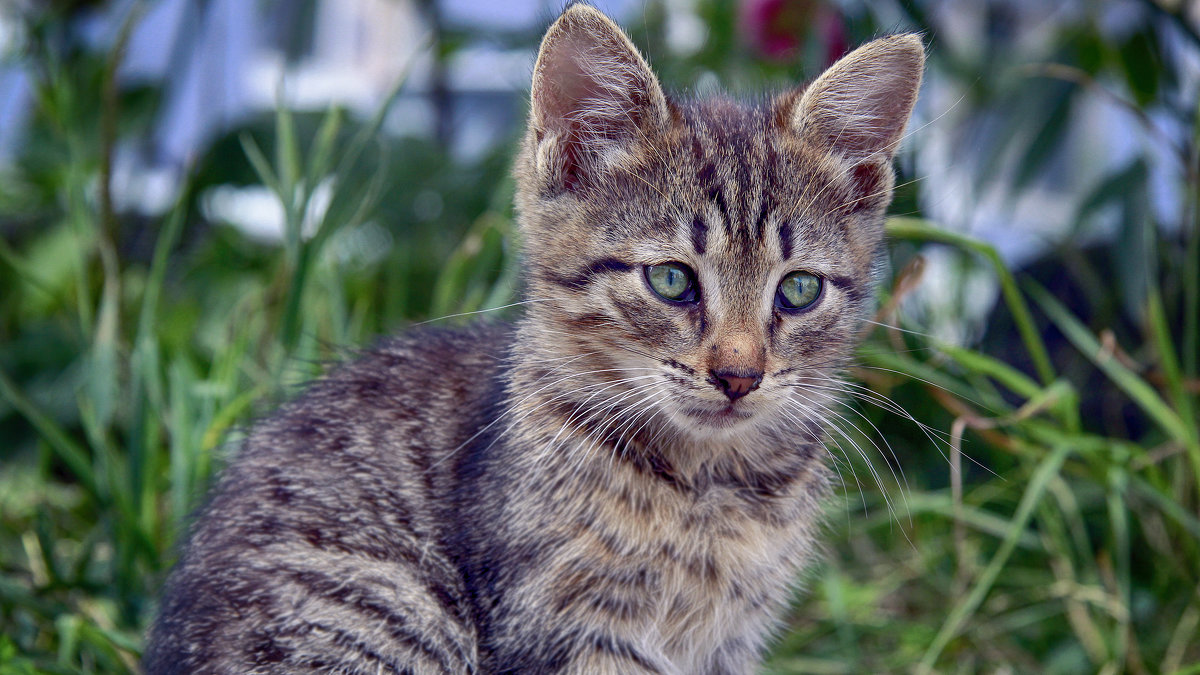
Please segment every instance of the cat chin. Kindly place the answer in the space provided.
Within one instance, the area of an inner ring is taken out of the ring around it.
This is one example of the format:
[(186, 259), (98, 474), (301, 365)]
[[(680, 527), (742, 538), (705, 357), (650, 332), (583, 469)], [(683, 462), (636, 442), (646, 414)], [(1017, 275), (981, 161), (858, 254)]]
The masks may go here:
[(722, 405), (688, 405), (684, 404), (672, 412), (671, 418), (676, 427), (689, 436), (697, 440), (707, 441), (719, 437), (743, 433), (755, 426), (761, 416), (758, 412), (743, 405), (730, 404)]

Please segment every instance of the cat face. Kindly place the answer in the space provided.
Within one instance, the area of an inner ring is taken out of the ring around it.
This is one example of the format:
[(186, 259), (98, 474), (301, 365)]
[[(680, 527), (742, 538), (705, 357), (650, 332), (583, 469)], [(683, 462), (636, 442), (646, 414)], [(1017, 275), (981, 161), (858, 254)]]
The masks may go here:
[(806, 89), (754, 106), (719, 98), (686, 103), (667, 99), (644, 61), (614, 23), (588, 6), (569, 8), (547, 34), (535, 69), (530, 127), (517, 167), (519, 211), (528, 269), (529, 321), (549, 358), (570, 359), (581, 406), (625, 411), (629, 430), (664, 422), (677, 432), (696, 438), (724, 438), (763, 425), (782, 426), (818, 419), (834, 393), (828, 378), (848, 356), (870, 294), (870, 279), (893, 181), (890, 160), (916, 96), (924, 56), (918, 39), (907, 35), (876, 41), (846, 57)]

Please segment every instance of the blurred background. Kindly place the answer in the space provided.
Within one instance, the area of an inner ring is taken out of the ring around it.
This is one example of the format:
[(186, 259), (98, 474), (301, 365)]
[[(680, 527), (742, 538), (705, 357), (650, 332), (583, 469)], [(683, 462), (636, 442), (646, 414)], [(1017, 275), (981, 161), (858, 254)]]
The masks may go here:
[[(625, 25), (670, 90), (689, 97), (725, 90), (749, 96), (799, 86), (858, 44), (885, 33), (920, 30), (928, 46), (929, 68), (902, 152), (878, 310), (847, 385), (855, 394), (832, 423), (829, 452), (843, 484), (829, 511), (827, 558), (806, 577), (766, 669), (773, 673), (1200, 673), (1200, 3), (1185, 0), (1033, 1), (612, 0), (595, 4)], [(538, 39), (561, 5), (539, 0), (3, 0), (0, 4), (0, 673), (136, 672), (144, 631), (188, 516), (246, 424), (376, 336), (467, 311), (512, 319), (520, 285), (508, 167), (526, 115), (529, 77)]]

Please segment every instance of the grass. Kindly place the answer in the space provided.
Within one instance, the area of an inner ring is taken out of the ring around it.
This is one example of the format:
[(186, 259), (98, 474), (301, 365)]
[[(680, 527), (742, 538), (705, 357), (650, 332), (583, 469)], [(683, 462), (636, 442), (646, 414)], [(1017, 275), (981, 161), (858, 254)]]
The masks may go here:
[[(273, 120), (232, 139), (248, 179), (270, 188), (286, 214), (283, 246), (257, 246), (224, 227), (203, 224), (196, 207), (204, 170), (199, 166), (172, 211), (144, 226), (152, 241), (143, 255), (124, 243), (132, 234), (106, 216), (96, 177), (111, 175), (111, 150), (93, 127), (79, 73), (48, 60), (39, 87), (40, 153), (0, 195), (4, 222), (26, 223), (0, 245), (0, 432), (6, 441), (0, 481), (0, 673), (134, 672), (158, 587), (170, 566), (182, 527), (237, 430), (353, 348), (409, 321), (502, 307), (513, 300), (517, 265), (512, 252), (511, 187), (489, 168), (445, 188), (445, 203), (464, 207), (398, 238), (384, 259), (353, 257), (389, 211), (391, 194), (428, 179), (471, 172), (453, 164), (435, 164), (417, 147), (378, 140), (379, 117), (359, 121), (339, 110), (303, 117), (281, 108)], [(902, 299), (919, 279), (905, 271), (882, 292), (880, 323), (867, 337), (853, 375), (862, 388), (830, 447), (845, 485), (829, 512), (827, 558), (809, 577), (766, 668), (773, 673), (947, 672), (1200, 673), (1200, 380), (1197, 361), (1200, 189), (1193, 169), (1187, 183), (1189, 205), (1177, 238), (1148, 241), (1141, 311), (1128, 321), (1098, 319), (1063, 301), (1027, 273), (1008, 269), (989, 245), (911, 216), (888, 221), (893, 269), (903, 269), (929, 245), (952, 247), (998, 280), (1002, 298), (987, 339), (975, 346), (945, 344), (905, 323)], [(302, 231), (320, 184), (332, 185), (333, 197), (309, 237)], [(105, 57), (95, 69), (102, 83), (117, 61)], [(1187, 160), (1200, 169), (1194, 142)]]

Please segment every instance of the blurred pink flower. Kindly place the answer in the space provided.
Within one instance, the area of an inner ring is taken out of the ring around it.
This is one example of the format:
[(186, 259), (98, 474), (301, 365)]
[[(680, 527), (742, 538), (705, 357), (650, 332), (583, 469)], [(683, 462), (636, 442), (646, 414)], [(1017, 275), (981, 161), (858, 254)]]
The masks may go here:
[(742, 33), (748, 44), (766, 58), (777, 61), (786, 61), (795, 57), (803, 50), (807, 39), (818, 39), (824, 47), (825, 65), (830, 65), (848, 51), (847, 37), (843, 20), (837, 8), (819, 0), (742, 0), (740, 7), (740, 21)]

